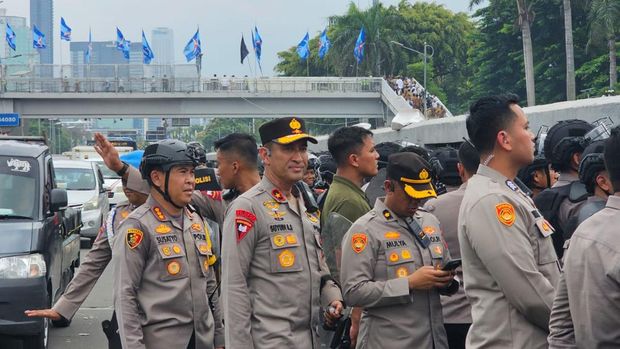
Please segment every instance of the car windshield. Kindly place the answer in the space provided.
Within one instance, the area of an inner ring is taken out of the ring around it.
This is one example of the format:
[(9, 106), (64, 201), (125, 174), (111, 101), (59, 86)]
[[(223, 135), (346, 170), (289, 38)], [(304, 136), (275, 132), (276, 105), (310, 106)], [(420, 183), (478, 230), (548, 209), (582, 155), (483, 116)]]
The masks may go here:
[(38, 187), (37, 183), (38, 167), (36, 162), (32, 159), (12, 157), (0, 157), (0, 220), (4, 219), (19, 218), (26, 218), (30, 219), (34, 217), (37, 200), (36, 191)]
[(117, 179), (121, 178), (121, 177), (117, 175), (114, 171), (110, 170), (105, 164), (104, 162), (97, 162), (102, 172), (104, 178), (107, 179)]
[(82, 168), (61, 168), (55, 167), (56, 181), (59, 188), (64, 188), (67, 190), (94, 190), (96, 187), (96, 180), (94, 171), (92, 169)]

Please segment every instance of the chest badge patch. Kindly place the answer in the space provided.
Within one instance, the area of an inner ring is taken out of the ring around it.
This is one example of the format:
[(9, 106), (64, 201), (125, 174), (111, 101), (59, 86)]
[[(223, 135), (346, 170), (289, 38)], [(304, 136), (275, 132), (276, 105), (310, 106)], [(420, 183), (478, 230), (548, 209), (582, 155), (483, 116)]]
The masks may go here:
[(306, 211), (306, 214), (309, 219), (312, 223), (318, 223), (319, 221), (318, 217), (315, 215)]
[(503, 224), (507, 226), (512, 226), (516, 218), (514, 207), (509, 203), (501, 203), (496, 205), (496, 214), (499, 221)]
[(367, 238), (366, 234), (362, 233), (357, 233), (352, 235), (352, 247), (353, 251), (357, 253), (361, 253), (365, 248), (367, 244)]
[(279, 254), (278, 257), (279, 262), (282, 267), (287, 268), (293, 266), (295, 261), (295, 254), (290, 251), (290, 250), (286, 249)]
[(269, 215), (273, 217), (276, 221), (283, 221), (285, 216), (286, 212), (284, 212), (273, 210), (275, 211), (269, 212)]
[(130, 249), (135, 249), (142, 242), (143, 238), (143, 233), (141, 230), (132, 228), (127, 230), (126, 237), (126, 242)]
[(426, 234), (430, 235), (434, 234), (436, 230), (435, 229), (433, 226), (425, 226), (423, 229), (423, 230)]
[(284, 246), (286, 244), (286, 240), (285, 239), (281, 234), (276, 234), (278, 235), (274, 235), (272, 239), (275, 246), (280, 247)]
[(181, 266), (179, 262), (177, 261), (172, 261), (167, 264), (167, 270), (170, 275), (177, 275), (181, 270)]
[(405, 267), (401, 267), (397, 269), (396, 272), (397, 277), (401, 278), (409, 276), (408, 275), (408, 269)]
[(171, 230), (171, 229), (168, 225), (162, 224), (161, 224), (155, 228), (155, 231), (160, 234), (165, 234), (170, 232)]
[(386, 232), (384, 235), (385, 238), (388, 239), (396, 239), (400, 238), (400, 233), (392, 231), (390, 232)]
[(191, 230), (198, 232), (199, 232), (203, 229), (202, 228), (199, 223), (193, 223), (191, 226)]

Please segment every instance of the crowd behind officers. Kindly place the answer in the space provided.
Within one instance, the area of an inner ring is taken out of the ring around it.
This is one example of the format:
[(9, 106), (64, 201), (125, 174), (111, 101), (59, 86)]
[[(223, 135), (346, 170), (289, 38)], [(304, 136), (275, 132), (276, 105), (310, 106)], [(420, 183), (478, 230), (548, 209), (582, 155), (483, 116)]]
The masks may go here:
[[(205, 165), (204, 149), (169, 139), (147, 147), (140, 170), (126, 166), (104, 136), (96, 135), (99, 152), (109, 168), (121, 175), (128, 189), (149, 194), (148, 198), (118, 207), (64, 297), (51, 309), (26, 311), (27, 315), (69, 321), (111, 258), (115, 263), (115, 307), (121, 341), (124, 348), (289, 348), (316, 348), (328, 346), (343, 348), (413, 347), (436, 348), (568, 348), (620, 347), (620, 298), (617, 230), (620, 188), (620, 130), (604, 123), (590, 124), (580, 120), (561, 121), (535, 138), (513, 94), (485, 97), (473, 103), (466, 121), (468, 139), (458, 148), (428, 149), (391, 143), (374, 144), (372, 132), (355, 126), (337, 129), (328, 139), (329, 154), (308, 155), (307, 142), (315, 142), (301, 118), (280, 118), (260, 127), (260, 148), (252, 136), (233, 133), (216, 142), (218, 180), (224, 191), (196, 191), (194, 170)], [(343, 329), (335, 340), (322, 329)], [(304, 195), (303, 181), (314, 190), (314, 195)], [(559, 257), (566, 249), (564, 271)]]

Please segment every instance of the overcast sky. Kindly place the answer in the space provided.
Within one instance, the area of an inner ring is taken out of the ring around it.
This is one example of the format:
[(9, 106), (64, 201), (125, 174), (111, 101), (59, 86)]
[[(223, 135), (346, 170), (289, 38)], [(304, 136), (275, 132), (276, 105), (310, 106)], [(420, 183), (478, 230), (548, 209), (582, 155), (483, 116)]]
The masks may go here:
[[(142, 28), (151, 42), (151, 29), (158, 27), (169, 27), (174, 30), (175, 48), (175, 59), (177, 63), (186, 63), (181, 50), (195, 32), (196, 26), (200, 27), (203, 54), (203, 69), (207, 75), (240, 75), (251, 74), (248, 65), (242, 66), (239, 62), (239, 45), (242, 31), (252, 55), (250, 29), (256, 24), (263, 39), (262, 62), (264, 75), (274, 75), (273, 66), (278, 62), (277, 53), (297, 44), (308, 30), (312, 36), (327, 26), (327, 17), (345, 13), (350, 0), (175, 0), (55, 0), (54, 13), (56, 56), (55, 61), (59, 64), (58, 42), (60, 17), (62, 16), (72, 28), (72, 40), (77, 41), (88, 41), (88, 28), (92, 27), (93, 41), (115, 40), (115, 26), (120, 28), (128, 40), (139, 42)], [(5, 0), (0, 6), (7, 8), (7, 15), (29, 17), (29, 0)], [(455, 12), (468, 12), (467, 0), (436, 0)], [(63, 41), (63, 64), (69, 61), (69, 44)], [(355, 0), (356, 4), (363, 8), (369, 7), (373, 0)], [(395, 5), (399, 0), (383, 0), (384, 5)]]

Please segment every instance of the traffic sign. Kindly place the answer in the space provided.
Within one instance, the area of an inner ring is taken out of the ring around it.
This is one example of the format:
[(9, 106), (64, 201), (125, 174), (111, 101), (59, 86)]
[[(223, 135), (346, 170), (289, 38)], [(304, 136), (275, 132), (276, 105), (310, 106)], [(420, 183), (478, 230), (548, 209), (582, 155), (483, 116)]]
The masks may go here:
[(20, 118), (19, 114), (15, 113), (0, 113), (0, 127), (16, 127), (20, 126)]

